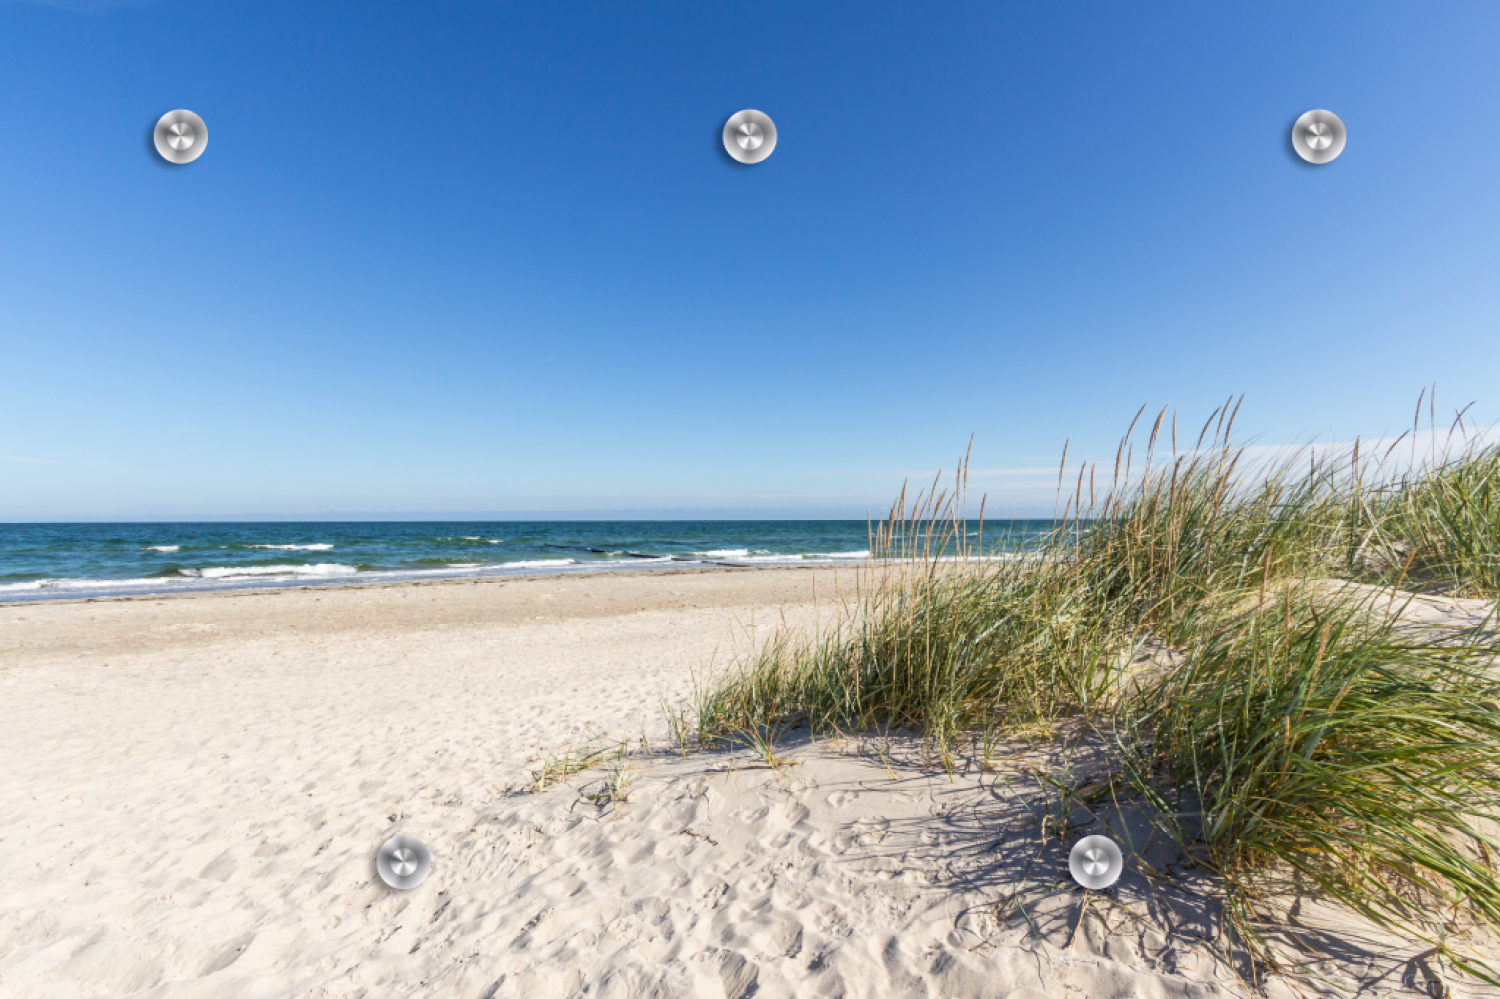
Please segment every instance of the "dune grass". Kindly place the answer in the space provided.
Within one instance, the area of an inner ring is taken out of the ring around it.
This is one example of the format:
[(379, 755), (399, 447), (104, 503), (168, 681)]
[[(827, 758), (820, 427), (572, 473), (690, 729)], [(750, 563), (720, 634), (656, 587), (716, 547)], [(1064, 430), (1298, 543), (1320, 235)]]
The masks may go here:
[(1255, 927), (1285, 907), (1285, 898), (1317, 891), (1384, 927), (1441, 948), (1451, 963), (1493, 981), (1487, 972), (1433, 934), (1453, 914), (1500, 927), (1500, 885), (1496, 879), (1500, 844), (1483, 825), (1500, 804), (1500, 695), (1492, 665), (1496, 650), (1474, 639), (1416, 634), (1400, 627), (1390, 600), (1290, 588), (1246, 616), (1195, 636), (1183, 665), (1131, 703), (1119, 733), (1151, 733), (1146, 739), (1124, 735), (1120, 746), (1135, 788), (1154, 804), (1161, 824), (1182, 847), (1226, 878), (1229, 924), (1251, 951), (1272, 963)]
[(1409, 576), (1462, 596), (1496, 596), (1500, 591), (1500, 446), (1491, 446), (1440, 464), (1385, 491), (1377, 499), (1371, 540), (1394, 554)]
[[(1017, 558), (985, 558), (982, 511), (973, 533), (966, 518), (967, 457), (960, 461), (951, 488), (898, 497), (886, 519), (870, 524), (872, 560), (861, 572), (852, 609), (828, 633), (800, 643), (778, 636), (699, 698), (699, 738), (765, 733), (805, 721), (815, 736), (871, 729), (920, 731), (946, 765), (958, 738), (1077, 720), (1116, 735), (1125, 784), (1154, 808), (1163, 829), (1225, 879), (1228, 933), (1258, 962), (1274, 963), (1260, 926), (1291, 885), (1308, 885), (1381, 926), (1433, 944), (1454, 966), (1492, 982), (1496, 973), (1437, 938), (1423, 901), (1441, 900), (1447, 927), (1473, 921), (1500, 928), (1499, 846), (1484, 831), (1500, 800), (1500, 718), (1494, 648), (1484, 637), (1417, 636), (1350, 590), (1316, 585), (1332, 578), (1495, 598), (1500, 589), (1500, 451), (1465, 439), (1461, 412), (1444, 450), (1400, 466), (1366, 448), (1294, 451), (1270, 458), (1232, 442), (1237, 402), (1215, 411), (1188, 447), (1165, 409), (1155, 417), (1138, 453), (1131, 422), (1106, 479), (1097, 465), (1059, 466), (1059, 514), (1050, 533)], [(1124, 681), (1144, 649), (1174, 649), (1181, 663), (1163, 674)], [(1180, 811), (1184, 800), (1198, 802), (1198, 815)]]

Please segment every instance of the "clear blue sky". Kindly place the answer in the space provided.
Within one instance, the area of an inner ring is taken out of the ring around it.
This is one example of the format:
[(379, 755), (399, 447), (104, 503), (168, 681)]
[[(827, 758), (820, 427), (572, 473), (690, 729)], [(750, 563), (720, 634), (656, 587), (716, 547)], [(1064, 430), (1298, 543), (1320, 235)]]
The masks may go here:
[[(1049, 512), (1058, 453), (1107, 459), (1136, 408), (1171, 403), (1196, 424), (1227, 396), (1245, 394), (1241, 429), (1267, 443), (1398, 434), (1423, 387), (1436, 381), (1440, 414), (1472, 400), (1481, 423), (1500, 413), (1500, 4), (1402, 3), (538, 3), (0, 2), (0, 520), (442, 513), (858, 516), (888, 503), (904, 476), (951, 466), (971, 434), (991, 509)], [(211, 132), (207, 153), (186, 168), (164, 165), (150, 149), (150, 126), (175, 107), (200, 113)], [(1288, 145), (1291, 122), (1314, 107), (1339, 113), (1349, 130), (1346, 152), (1325, 168), (1303, 166)], [(729, 162), (718, 142), (723, 120), (744, 107), (768, 112), (780, 131), (776, 153), (754, 168)]]

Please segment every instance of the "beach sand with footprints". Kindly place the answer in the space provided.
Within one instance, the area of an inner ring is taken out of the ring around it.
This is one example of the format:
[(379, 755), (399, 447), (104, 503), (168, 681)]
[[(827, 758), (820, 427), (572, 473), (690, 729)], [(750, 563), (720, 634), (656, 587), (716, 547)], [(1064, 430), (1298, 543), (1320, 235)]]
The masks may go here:
[[(690, 707), (695, 687), (782, 628), (808, 633), (834, 621), (853, 574), (825, 569), (696, 569), (0, 606), (0, 687), (9, 710), (0, 734), (0, 844), (7, 862), (0, 899), (0, 993), (12, 999), (49, 997), (732, 996), (1100, 997), (1104, 999), (1252, 995), (1217, 943), (1214, 885), (1127, 812), (1068, 813), (1069, 836), (1121, 829), (1135, 860), (1113, 890), (1088, 895), (1069, 881), (1063, 840), (1043, 837), (1037, 817), (1057, 805), (1044, 774), (1085, 786), (1104, 749), (1082, 730), (959, 752), (950, 775), (913, 736), (868, 734), (812, 743), (800, 729), (782, 735), (779, 770), (743, 751), (680, 751), (661, 706)], [(1421, 951), (1389, 941), (1310, 899), (1300, 915), (1328, 957), (1324, 986), (1269, 979), (1262, 994), (1432, 995)], [(389, 889), (375, 873), (375, 851), (394, 834), (417, 836), (432, 850), (431, 876), (408, 892)], [(533, 790), (550, 754), (595, 737), (616, 749), (587, 771)], [(1471, 626), (1487, 607), (1475, 600), (1422, 604), (1429, 623)]]

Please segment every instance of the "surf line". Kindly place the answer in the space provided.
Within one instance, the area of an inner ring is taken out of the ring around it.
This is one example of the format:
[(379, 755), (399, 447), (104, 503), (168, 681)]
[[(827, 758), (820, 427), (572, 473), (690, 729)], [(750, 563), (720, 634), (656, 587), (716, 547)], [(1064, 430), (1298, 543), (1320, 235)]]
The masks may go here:
[(664, 559), (681, 562), (739, 568), (751, 568), (741, 563), (739, 563), (671, 556), (654, 555), (632, 551), (624, 551), (586, 546), (572, 546), (544, 543), (541, 546), (554, 549), (580, 551), (610, 555), (621, 554), (636, 558), (659, 560)]

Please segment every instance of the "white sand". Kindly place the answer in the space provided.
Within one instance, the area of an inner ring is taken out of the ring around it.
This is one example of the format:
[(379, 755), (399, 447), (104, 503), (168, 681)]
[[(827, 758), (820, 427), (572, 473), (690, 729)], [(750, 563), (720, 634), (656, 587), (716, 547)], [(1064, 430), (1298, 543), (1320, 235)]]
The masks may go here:
[[(1040, 799), (1016, 764), (1046, 762), (1040, 750), (987, 776), (967, 760), (952, 780), (900, 740), (889, 773), (869, 743), (810, 746), (791, 736), (787, 755), (802, 762), (783, 777), (742, 757), (728, 774), (723, 754), (670, 755), (657, 693), (684, 704), (694, 673), (749, 638), (735, 618), (762, 640), (779, 617), (802, 629), (830, 616), (831, 571), (753, 570), (572, 576), (0, 607), (0, 687), (9, 709), (0, 736), (0, 994), (7, 998), (102, 996), (204, 997), (575, 996), (1195, 997), (1249, 995), (1208, 943), (1212, 896), (1189, 872), (1162, 889), (1127, 874), (1114, 901), (1094, 900), (1080, 922), (1082, 893), (1068, 888), (1058, 849), (1041, 850), (1022, 798)], [(653, 743), (657, 756), (636, 758), (631, 799), (616, 811), (588, 799), (607, 767), (537, 794), (519, 793), (543, 753), (585, 728)], [(1338, 941), (1372, 995), (1425, 995), (1425, 965), (1351, 933)], [(396, 832), (420, 837), (434, 853), (431, 877), (406, 893), (387, 888), (373, 871), (375, 849)], [(1029, 882), (1027, 918), (995, 904)], [(1296, 994), (1274, 980), (1267, 995)], [(1072, 764), (1088, 769), (1087, 743)]]

